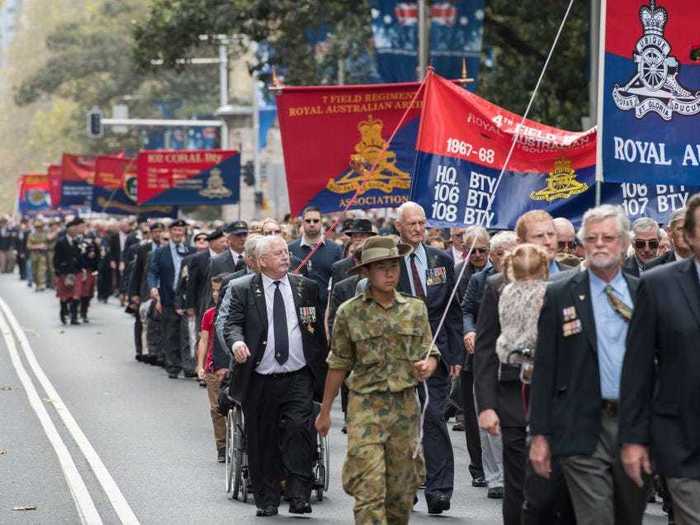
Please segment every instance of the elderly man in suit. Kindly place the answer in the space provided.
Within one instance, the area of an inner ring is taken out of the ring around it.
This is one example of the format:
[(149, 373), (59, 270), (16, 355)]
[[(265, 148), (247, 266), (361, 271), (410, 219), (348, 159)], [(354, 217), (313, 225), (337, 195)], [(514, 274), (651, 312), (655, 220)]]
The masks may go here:
[(671, 250), (664, 254), (650, 261), (646, 266), (647, 270), (669, 263), (676, 262), (687, 258), (691, 256), (692, 252), (684, 236), (684, 227), (686, 208), (681, 208), (672, 214), (669, 221), (667, 230), (671, 241)]
[(643, 217), (638, 219), (632, 224), (633, 244), (634, 254), (626, 259), (623, 266), (623, 271), (633, 276), (638, 278), (643, 271), (647, 269), (647, 265), (653, 261), (656, 257), (660, 241), (660, 228), (657, 222), (650, 218)]
[[(202, 316), (209, 304), (209, 296), (207, 295), (210, 285), (207, 281), (210, 261), (220, 254), (224, 253), (228, 245), (228, 240), (223, 229), (219, 228), (207, 234), (208, 248), (196, 254), (192, 255), (189, 265), (189, 275), (187, 283), (186, 304), (185, 304), (187, 315), (190, 317), (194, 316), (197, 328)], [(216, 274), (210, 276), (215, 277)]]
[[(475, 392), (479, 414), (479, 425), (493, 435), (502, 436), (504, 480), (503, 518), (505, 524), (554, 523), (555, 515), (570, 512), (562, 473), (557, 469), (552, 480), (544, 479), (527, 469), (527, 415), (522, 394), (523, 386), (519, 377), (520, 368), (514, 366), (501, 364), (496, 353), (496, 342), (501, 332), (498, 309), (500, 294), (505, 284), (504, 274), (500, 273), (487, 278), (477, 320), (474, 363)], [(550, 278), (569, 268), (555, 261), (557, 249), (557, 236), (552, 216), (542, 210), (534, 210), (521, 215), (516, 224), (516, 235), (519, 243), (531, 243), (543, 247), (548, 254)]]
[(290, 257), (286, 242), (279, 235), (260, 238), (256, 245), (256, 254), (261, 272), (233, 281), (231, 307), (224, 331), (226, 346), (232, 350), (235, 361), (231, 379), (230, 395), (242, 404), (245, 415), (249, 462), (258, 517), (276, 516), (281, 498), (281, 481), (286, 478), (286, 494), (290, 499), (289, 512), (295, 514), (311, 513), (309, 499), (313, 480), (312, 469), (315, 440), (311, 430), (314, 394), (319, 399), (325, 379), (326, 344), (318, 285), (305, 277), (289, 274)]
[[(436, 343), (442, 356), (439, 368), (427, 381), (429, 400), (425, 417), (423, 442), (427, 473), (425, 488), (425, 495), (429, 514), (439, 514), (449, 509), (454, 483), (454, 459), (452, 446), (444, 415), (450, 388), (450, 380), (460, 374), (464, 360), (461, 327), (461, 313), (458, 300), (453, 300), (449, 307), (446, 320), (437, 337)], [(426, 216), (422, 206), (410, 201), (400, 205), (395, 225), (403, 242), (413, 248), (410, 254), (402, 258), (398, 290), (403, 293), (423, 299), (427, 306), (431, 330), (436, 333), (440, 318), (448, 307), (448, 301), (455, 286), (454, 262), (442, 251), (425, 245)], [(423, 389), (419, 389), (419, 393), (423, 398)]]
[(587, 269), (550, 284), (546, 292), (539, 321), (531, 399), (530, 428), (532, 436), (529, 457), (535, 472), (546, 479), (552, 473), (552, 457), (558, 457), (567, 481), (578, 525), (641, 525), (648, 492), (634, 485), (624, 472), (619, 455), (617, 418), (620, 394), (620, 380), (625, 352), (625, 342), (637, 290), (637, 279), (621, 271), (622, 256), (629, 245), (629, 222), (620, 206), (602, 205), (584, 213), (580, 237), (584, 245)]
[(185, 244), (186, 222), (180, 219), (172, 222), (169, 227), (170, 241), (165, 245), (158, 248), (154, 251), (148, 267), (148, 283), (151, 299), (155, 301), (161, 313), (161, 322), (163, 349), (169, 379), (176, 379), (181, 371), (183, 362), (181, 335), (181, 320), (176, 310), (176, 291), (183, 259), (194, 252), (193, 248)]
[(622, 445), (622, 462), (627, 473), (639, 486), (645, 472), (649, 473), (652, 458), (657, 472), (666, 478), (672, 499), (676, 523), (683, 525), (700, 523), (700, 393), (700, 193), (688, 199), (684, 223), (685, 238), (692, 251), (692, 257), (650, 271), (642, 276), (638, 292), (638, 303), (631, 320), (621, 384), (619, 441)]

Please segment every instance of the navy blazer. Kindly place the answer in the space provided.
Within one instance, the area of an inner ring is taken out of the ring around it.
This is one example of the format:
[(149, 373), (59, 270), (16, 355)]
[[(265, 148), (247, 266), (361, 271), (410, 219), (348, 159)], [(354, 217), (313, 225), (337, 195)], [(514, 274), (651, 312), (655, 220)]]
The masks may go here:
[[(160, 301), (163, 306), (174, 306), (176, 297), (174, 287), (175, 279), (180, 277), (175, 275), (175, 267), (172, 257), (170, 244), (156, 248), (148, 267), (148, 284), (149, 290), (153, 288), (158, 288), (160, 297)], [(194, 248), (188, 247), (185, 256), (194, 253)]]
[[(455, 285), (456, 280), (453, 261), (444, 251), (424, 245), (427, 257), (428, 271), (438, 268), (443, 268), (445, 277), (443, 281), (427, 285), (426, 301), (431, 329), (434, 335)], [(442, 360), (449, 365), (463, 365), (465, 356), (462, 333), (462, 318), (459, 298), (455, 294), (441, 331), (438, 335), (436, 343), (442, 355)], [(408, 269), (404, 258), (402, 258), (400, 280), (397, 290), (409, 296), (413, 296), (410, 284)]]

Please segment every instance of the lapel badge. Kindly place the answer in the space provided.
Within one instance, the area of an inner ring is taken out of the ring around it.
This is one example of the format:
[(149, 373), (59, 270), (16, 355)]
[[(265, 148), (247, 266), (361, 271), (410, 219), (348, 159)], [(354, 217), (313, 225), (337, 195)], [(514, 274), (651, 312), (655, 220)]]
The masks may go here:
[(584, 301), (586, 297), (585, 293), (578, 296), (578, 297), (580, 301)]

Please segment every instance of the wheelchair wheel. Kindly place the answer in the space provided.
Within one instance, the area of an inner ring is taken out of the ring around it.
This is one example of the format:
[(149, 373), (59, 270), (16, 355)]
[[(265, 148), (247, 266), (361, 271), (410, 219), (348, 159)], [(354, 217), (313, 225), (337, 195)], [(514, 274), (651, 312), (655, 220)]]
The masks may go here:
[(324, 496), (324, 492), (327, 492), (329, 487), (329, 455), (328, 438), (317, 435), (317, 456), (314, 468), (314, 487), (317, 501), (319, 502), (323, 501)]
[(232, 421), (232, 479), (233, 483), (232, 492), (232, 499), (237, 499), (243, 488), (244, 502), (247, 497), (247, 488), (241, 486), (246, 484), (243, 478), (243, 466), (245, 449), (244, 448), (244, 423), (241, 407), (236, 407), (230, 412)]
[(233, 456), (234, 452), (233, 443), (233, 432), (234, 430), (232, 412), (230, 409), (226, 416), (226, 446), (225, 458), (226, 474), (225, 472), (226, 480), (226, 492), (230, 493), (232, 489), (234, 472), (233, 467)]

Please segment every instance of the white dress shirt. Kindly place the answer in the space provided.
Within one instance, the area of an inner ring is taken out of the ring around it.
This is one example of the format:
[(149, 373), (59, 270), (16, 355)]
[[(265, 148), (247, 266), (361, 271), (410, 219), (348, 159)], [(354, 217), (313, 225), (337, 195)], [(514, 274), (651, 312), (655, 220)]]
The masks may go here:
[(273, 313), (274, 297), (276, 286), (274, 280), (264, 274), (261, 274), (265, 298), (267, 317), (268, 321), (267, 344), (262, 358), (255, 371), (260, 374), (284, 373), (296, 371), (306, 366), (306, 361), (304, 356), (302, 336), (294, 301), (292, 289), (287, 274), (280, 281), (279, 286), (285, 305), (289, 346), (289, 354), (288, 359), (284, 364), (280, 365), (275, 358), (274, 321)]
[(416, 266), (421, 282), (423, 291), (427, 296), (427, 273), (428, 267), (427, 254), (424, 246), (421, 242), (413, 251), (404, 257), (412, 293), (415, 297), (416, 292), (411, 265), (412, 254), (415, 253)]
[(243, 253), (239, 253), (234, 250), (229, 248), (234, 264), (234, 266), (238, 264), (239, 260), (243, 258)]

